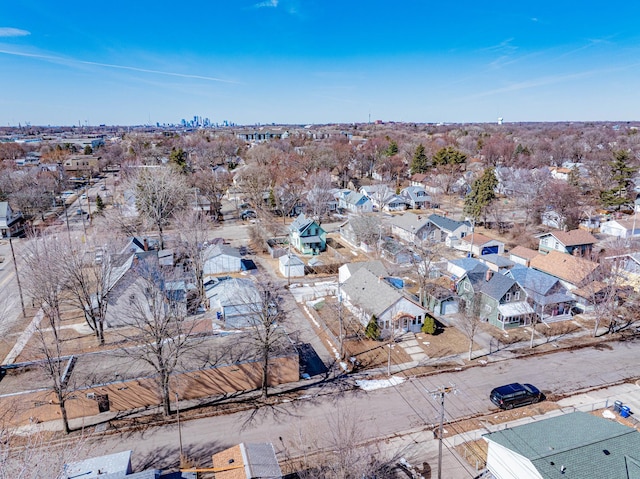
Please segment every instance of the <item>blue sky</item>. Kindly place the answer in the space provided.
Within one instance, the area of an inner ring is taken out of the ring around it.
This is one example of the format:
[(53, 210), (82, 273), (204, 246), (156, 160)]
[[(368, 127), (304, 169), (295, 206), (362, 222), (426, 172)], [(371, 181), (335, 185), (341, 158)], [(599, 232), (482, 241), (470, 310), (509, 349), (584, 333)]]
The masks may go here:
[(424, 122), (493, 122), (501, 116), (507, 121), (639, 120), (640, 105), (640, 2), (609, 4), (587, 0), (575, 1), (490, 2), (409, 0), (354, 2), (326, 0), (129, 1), (92, 2), (82, 1), (22, 0), (4, 3), (0, 12), (0, 126), (24, 124), (45, 125), (176, 123), (196, 115), (239, 124), (365, 122), (369, 120)]

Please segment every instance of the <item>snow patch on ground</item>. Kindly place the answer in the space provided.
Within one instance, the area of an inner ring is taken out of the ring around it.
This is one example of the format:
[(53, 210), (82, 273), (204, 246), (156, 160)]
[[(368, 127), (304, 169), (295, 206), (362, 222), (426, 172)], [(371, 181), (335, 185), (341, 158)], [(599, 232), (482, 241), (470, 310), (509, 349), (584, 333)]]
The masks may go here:
[(386, 388), (398, 385), (404, 382), (405, 378), (393, 376), (388, 379), (378, 380), (356, 380), (355, 382), (357, 386), (366, 391), (370, 391), (378, 389)]
[(606, 409), (602, 412), (602, 416), (607, 419), (616, 419), (616, 415), (611, 411)]

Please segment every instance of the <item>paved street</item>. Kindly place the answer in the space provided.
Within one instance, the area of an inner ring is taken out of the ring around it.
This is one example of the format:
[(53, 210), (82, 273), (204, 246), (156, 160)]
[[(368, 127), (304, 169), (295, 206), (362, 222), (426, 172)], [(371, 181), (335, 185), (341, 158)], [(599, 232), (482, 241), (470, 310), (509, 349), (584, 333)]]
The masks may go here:
[[(515, 381), (532, 382), (550, 396), (569, 395), (574, 392), (614, 384), (639, 375), (637, 359), (638, 341), (607, 344), (603, 347), (553, 353), (535, 357), (491, 363), (486, 366), (411, 379), (395, 387), (371, 391), (351, 390), (328, 395), (319, 394), (323, 389), (314, 388), (301, 400), (280, 403), (275, 406), (227, 415), (183, 422), (182, 432), (185, 449), (189, 454), (204, 459), (213, 451), (243, 441), (272, 441), (281, 456), (299, 453), (294, 438), (314, 430), (319, 443), (331, 446), (322, 432), (343, 411), (358, 424), (360, 440), (380, 439), (379, 445), (389, 444), (387, 453), (401, 453), (419, 464), (424, 461), (435, 464), (437, 452), (431, 431), (439, 419), (439, 401), (429, 393), (442, 386), (454, 386), (456, 394), (447, 394), (445, 398), (447, 420), (488, 413), (493, 407), (487, 396), (494, 386)], [(100, 438), (100, 448), (106, 452), (134, 449), (134, 467), (143, 465), (152, 458), (165, 458), (160, 466), (176, 465), (177, 457), (178, 431), (174, 425)], [(459, 458), (447, 451), (446, 460), (447, 467), (460, 468)], [(474, 477), (467, 475), (452, 475), (444, 477)], [(397, 438), (388, 442), (381, 439)], [(610, 403), (617, 398), (611, 396)]]

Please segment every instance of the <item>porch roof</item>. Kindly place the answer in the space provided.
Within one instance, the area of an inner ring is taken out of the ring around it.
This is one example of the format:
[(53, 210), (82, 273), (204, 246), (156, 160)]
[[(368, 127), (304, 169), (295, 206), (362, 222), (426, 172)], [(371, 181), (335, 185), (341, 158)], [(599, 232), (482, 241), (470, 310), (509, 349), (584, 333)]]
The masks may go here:
[(519, 301), (521, 302), (516, 302), (498, 305), (498, 309), (499, 313), (504, 317), (513, 317), (520, 316), (526, 314), (530, 314), (534, 313), (533, 307), (525, 301)]

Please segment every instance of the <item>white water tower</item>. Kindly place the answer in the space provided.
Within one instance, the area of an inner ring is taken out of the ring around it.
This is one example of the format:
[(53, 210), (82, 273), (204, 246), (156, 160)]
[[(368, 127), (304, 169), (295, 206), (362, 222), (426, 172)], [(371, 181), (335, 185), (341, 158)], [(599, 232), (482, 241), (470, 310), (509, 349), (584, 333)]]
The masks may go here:
[(497, 120), (497, 124), (500, 125), (504, 124), (503, 123), (503, 119), (504, 118), (500, 117)]

